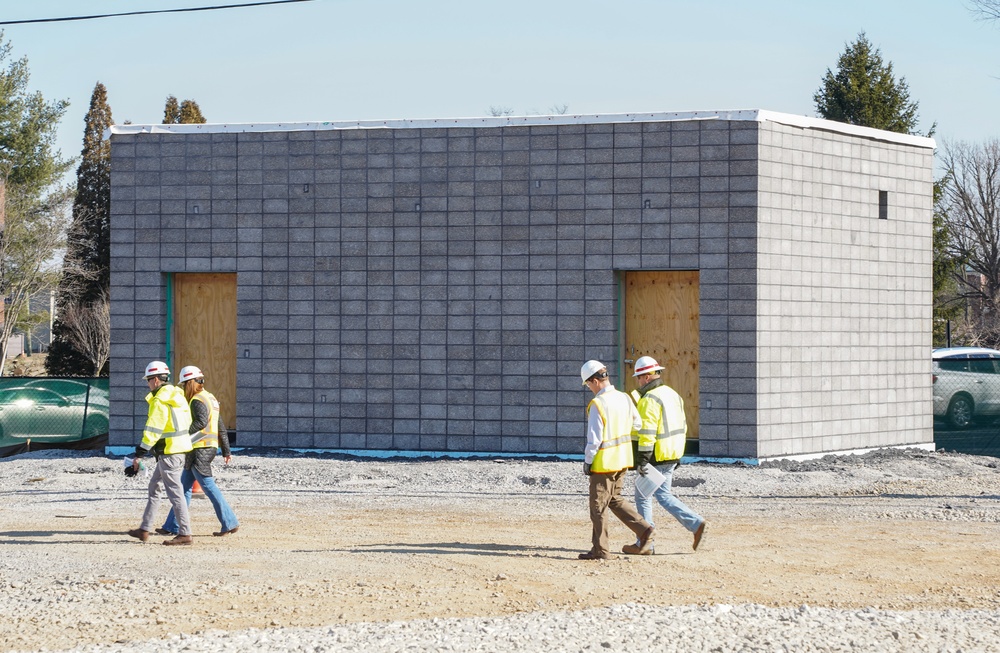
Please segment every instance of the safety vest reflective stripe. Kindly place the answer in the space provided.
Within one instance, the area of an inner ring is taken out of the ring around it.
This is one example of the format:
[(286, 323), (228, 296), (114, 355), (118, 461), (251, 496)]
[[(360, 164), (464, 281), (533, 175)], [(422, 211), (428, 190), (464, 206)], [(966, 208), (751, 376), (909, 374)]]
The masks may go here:
[(163, 429), (149, 426), (146, 426), (144, 430), (146, 432), (158, 434), (162, 434), (164, 431)]
[(621, 436), (621, 437), (608, 441), (607, 440), (602, 442), (599, 448), (604, 449), (628, 443), (632, 440), (630, 436)]

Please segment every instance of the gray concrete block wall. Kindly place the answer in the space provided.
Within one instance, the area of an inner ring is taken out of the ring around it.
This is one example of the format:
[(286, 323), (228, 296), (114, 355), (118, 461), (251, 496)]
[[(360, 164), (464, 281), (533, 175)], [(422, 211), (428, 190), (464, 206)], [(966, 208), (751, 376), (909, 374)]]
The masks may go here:
[[(877, 446), (933, 442), (930, 405), (931, 225), (932, 163), (930, 150), (768, 123), (761, 131), (759, 228), (758, 399), (759, 457), (857, 449)], [(879, 191), (888, 191), (889, 219), (879, 220)]]
[[(925, 165), (919, 149), (885, 145), (873, 159), (866, 140), (837, 135), (803, 145), (797, 140), (806, 130), (750, 120), (671, 120), (626, 123), (132, 135), (113, 135), (112, 445), (134, 444), (145, 415), (144, 386), (136, 377), (149, 360), (166, 356), (166, 274), (209, 271), (237, 273), (237, 404), (240, 446), (548, 453), (579, 453), (582, 449), (583, 409), (590, 396), (578, 383), (578, 366), (589, 357), (607, 362), (619, 386), (618, 272), (630, 270), (700, 270), (700, 452), (710, 456), (753, 457), (842, 443), (845, 434), (781, 426), (788, 400), (779, 396), (789, 381), (781, 332), (815, 330), (826, 314), (787, 322), (782, 292), (797, 293), (795, 302), (813, 301), (803, 286), (823, 280), (807, 274), (790, 285), (785, 273), (802, 274), (801, 264), (784, 261), (783, 239), (807, 237), (803, 246), (819, 251), (830, 230), (795, 231), (793, 215), (868, 205), (858, 187), (873, 161), (906, 181), (898, 206), (919, 221)], [(892, 412), (877, 417), (886, 429), (870, 429), (856, 439), (888, 440), (900, 417), (919, 422), (918, 412), (906, 403), (921, 392), (912, 369)], [(859, 171), (832, 183), (833, 167), (805, 161), (843, 143)], [(900, 244), (891, 255), (917, 264), (905, 301), (923, 301), (918, 277), (927, 261)], [(823, 312), (845, 304), (842, 288), (816, 289)], [(824, 410), (803, 402), (794, 424), (813, 424)], [(838, 243), (838, 262), (858, 252)], [(817, 394), (798, 393), (797, 400), (815, 403)], [(890, 164), (891, 155), (908, 157), (905, 165)], [(788, 349), (808, 358), (808, 346)]]

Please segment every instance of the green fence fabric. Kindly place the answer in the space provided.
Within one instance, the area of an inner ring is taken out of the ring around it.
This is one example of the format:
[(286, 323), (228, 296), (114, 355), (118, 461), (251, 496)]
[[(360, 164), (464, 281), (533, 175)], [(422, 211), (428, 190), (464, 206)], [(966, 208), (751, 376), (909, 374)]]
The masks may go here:
[(100, 448), (106, 444), (109, 424), (109, 386), (106, 378), (4, 377), (0, 379), (0, 456), (43, 448), (79, 448), (85, 444), (89, 448)]

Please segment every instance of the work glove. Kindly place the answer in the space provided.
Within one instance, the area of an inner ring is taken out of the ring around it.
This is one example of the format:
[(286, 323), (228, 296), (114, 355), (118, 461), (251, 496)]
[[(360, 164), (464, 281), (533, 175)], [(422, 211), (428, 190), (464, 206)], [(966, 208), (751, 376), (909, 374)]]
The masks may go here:
[(584, 461), (584, 474), (588, 476), (592, 475), (591, 463)]
[(650, 464), (651, 453), (653, 452), (644, 451), (638, 453), (638, 459), (636, 465), (637, 470), (640, 475), (644, 476), (647, 474), (646, 465)]

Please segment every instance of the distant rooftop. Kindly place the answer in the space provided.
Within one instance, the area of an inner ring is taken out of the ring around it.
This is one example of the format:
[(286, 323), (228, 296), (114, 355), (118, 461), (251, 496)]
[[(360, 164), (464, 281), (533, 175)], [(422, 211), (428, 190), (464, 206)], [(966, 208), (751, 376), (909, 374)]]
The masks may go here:
[(658, 122), (704, 120), (770, 122), (798, 127), (846, 134), (876, 140), (933, 149), (937, 146), (932, 138), (892, 132), (811, 117), (755, 109), (727, 111), (705, 111), (564, 115), (517, 116), (410, 120), (406, 119), (264, 123), (221, 123), (161, 125), (147, 124), (114, 125), (109, 130), (111, 134), (174, 134), (308, 131), (359, 129), (454, 128), (471, 128), (643, 122)]

